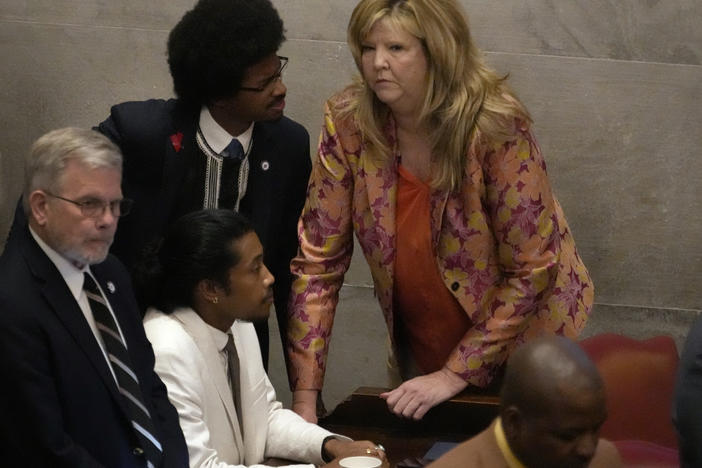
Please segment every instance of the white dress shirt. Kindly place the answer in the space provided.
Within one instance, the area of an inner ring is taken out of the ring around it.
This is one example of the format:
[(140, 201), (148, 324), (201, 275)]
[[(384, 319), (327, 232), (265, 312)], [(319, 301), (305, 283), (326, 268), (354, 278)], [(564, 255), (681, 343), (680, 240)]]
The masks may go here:
[(222, 185), (232, 183), (232, 181), (222, 180), (222, 173), (224, 166), (224, 158), (222, 153), (235, 137), (244, 150), (244, 156), (240, 164), (236, 178), (238, 192), (234, 205), (234, 210), (238, 212), (240, 203), (246, 193), (250, 166), (249, 156), (253, 142), (252, 138), (254, 125), (253, 121), (248, 128), (238, 136), (231, 135), (215, 121), (207, 107), (203, 106), (201, 110), (196, 138), (197, 145), (205, 156), (205, 190), (203, 204), (203, 208), (218, 208), (218, 201)]
[(107, 297), (87, 265), (81, 270), (47, 244), (29, 227), (30, 233), (42, 250), (57, 268), (59, 272), (79, 306), (102, 352), (104, 358), (116, 383), (118, 383), (115, 375), (106, 353), (103, 340), (98, 330), (84, 288), (84, 272), (90, 274), (105, 300), (105, 303), (116, 324), (123, 343), (127, 346), (121, 328)]
[(246, 155), (250, 153), (254, 123), (253, 121), (245, 131), (238, 135), (232, 135), (217, 123), (206, 106), (203, 106), (200, 113), (199, 122), (200, 129), (207, 143), (212, 150), (218, 154), (221, 154), (223, 150), (227, 147), (233, 138), (237, 139), (244, 149)]

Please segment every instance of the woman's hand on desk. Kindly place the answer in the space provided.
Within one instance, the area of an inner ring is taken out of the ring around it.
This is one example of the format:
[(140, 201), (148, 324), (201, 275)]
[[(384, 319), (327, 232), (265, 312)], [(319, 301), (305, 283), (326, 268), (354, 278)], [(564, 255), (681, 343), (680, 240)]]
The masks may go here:
[(453, 372), (446, 368), (423, 376), (416, 377), (405, 382), (392, 391), (380, 394), (380, 397), (386, 400), (389, 410), (399, 416), (419, 420), (425, 415), (427, 411), (438, 404), (451, 398), (467, 387), (467, 382)]

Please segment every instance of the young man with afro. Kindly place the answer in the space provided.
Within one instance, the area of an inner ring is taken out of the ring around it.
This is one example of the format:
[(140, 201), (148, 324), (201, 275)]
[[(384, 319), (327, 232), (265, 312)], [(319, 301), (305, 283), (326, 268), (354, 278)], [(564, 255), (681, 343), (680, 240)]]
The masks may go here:
[[(289, 59), (276, 54), (285, 38), (282, 20), (269, 0), (200, 0), (179, 22), (170, 33), (168, 41), (168, 61), (177, 99), (127, 102), (113, 106), (109, 117), (96, 128), (120, 146), (124, 156), (123, 195), (134, 200), (133, 212), (120, 223), (112, 250), (132, 271), (144, 252), (156, 244), (167, 228), (183, 214), (205, 208), (224, 208), (239, 211), (250, 219), (265, 248), (265, 264), (277, 278), (275, 288), (275, 308), (281, 330), (285, 330), (287, 302), (291, 281), (289, 263), (297, 250), (296, 224), (305, 199), (306, 187), (311, 167), (308, 133), (302, 126), (284, 116), (286, 89), (281, 76)], [(268, 360), (268, 330), (266, 321), (256, 324), (264, 361)], [(139, 291), (139, 279), (135, 278), (141, 308), (146, 309), (143, 291)]]

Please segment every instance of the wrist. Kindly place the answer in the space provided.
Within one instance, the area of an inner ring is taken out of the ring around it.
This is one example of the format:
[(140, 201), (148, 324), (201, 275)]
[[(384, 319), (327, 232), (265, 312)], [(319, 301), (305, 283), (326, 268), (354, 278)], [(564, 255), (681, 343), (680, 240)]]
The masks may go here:
[(334, 435), (329, 435), (323, 439), (321, 450), (321, 457), (324, 462), (328, 463), (333, 460), (335, 456), (331, 449), (333, 445), (337, 440)]
[(295, 390), (292, 395), (293, 405), (300, 404), (316, 406), (318, 391), (316, 390)]
[(467, 382), (458, 374), (454, 372), (450, 369), (445, 366), (439, 371), (449, 384), (449, 385), (457, 391), (460, 391), (467, 387)]

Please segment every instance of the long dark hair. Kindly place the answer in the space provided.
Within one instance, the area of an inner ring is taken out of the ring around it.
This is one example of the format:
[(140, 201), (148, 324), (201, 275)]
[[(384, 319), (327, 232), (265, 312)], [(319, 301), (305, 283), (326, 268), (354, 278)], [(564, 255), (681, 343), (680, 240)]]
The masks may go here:
[(143, 287), (145, 305), (156, 307), (165, 313), (170, 313), (177, 307), (192, 307), (195, 289), (198, 283), (204, 279), (212, 280), (226, 288), (229, 270), (240, 261), (240, 256), (230, 245), (246, 234), (253, 231), (253, 227), (244, 216), (230, 210), (216, 209), (210, 209), (192, 212), (183, 216), (172, 225), (159, 245), (154, 245), (149, 253), (146, 253), (139, 277)]

